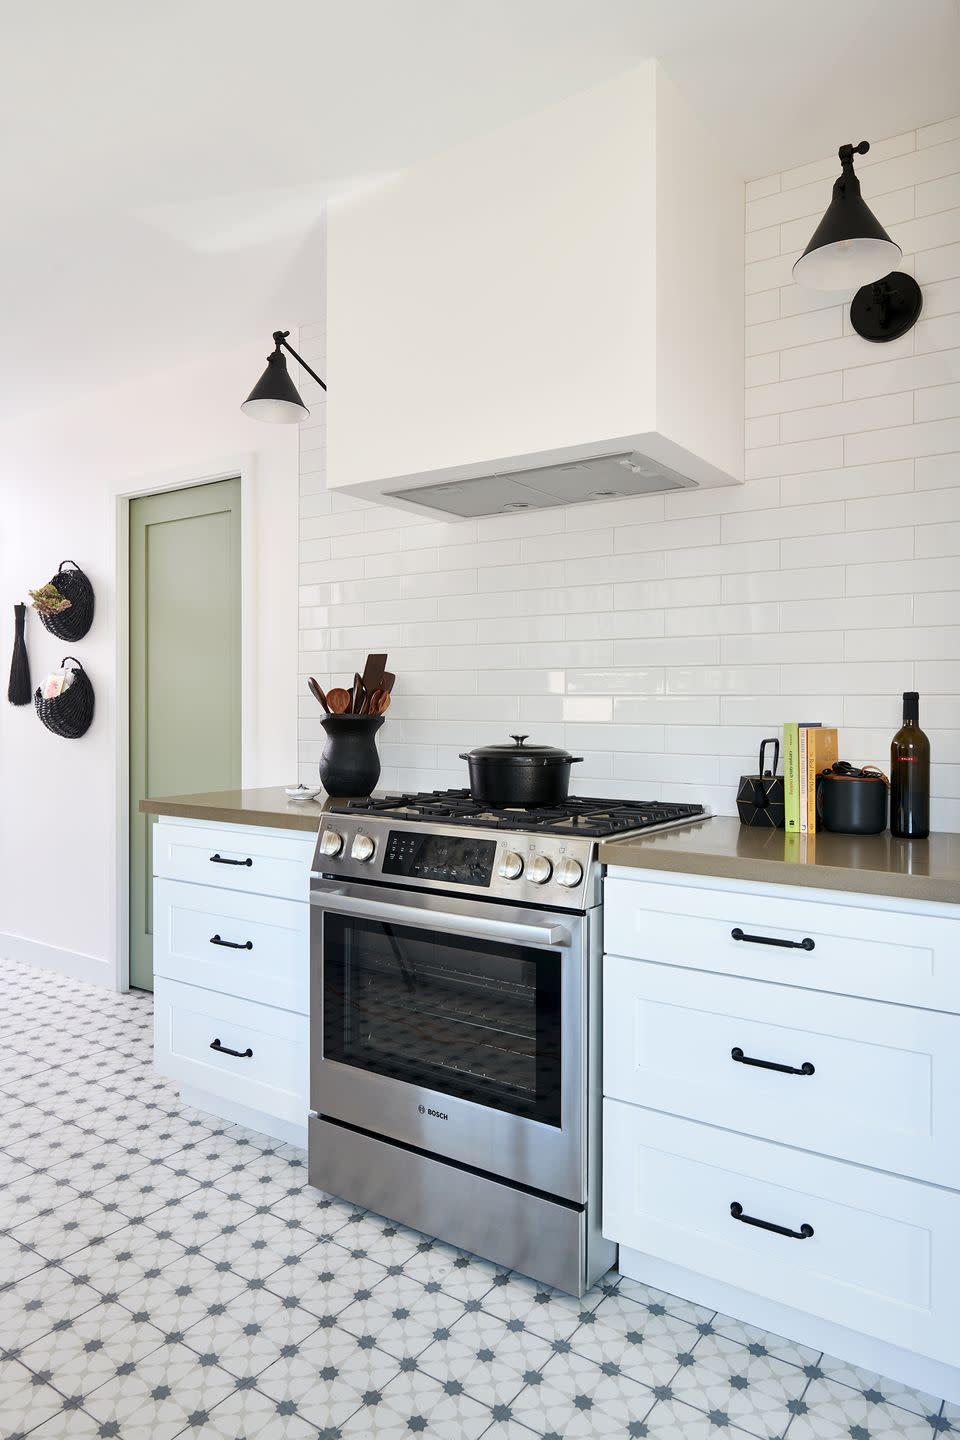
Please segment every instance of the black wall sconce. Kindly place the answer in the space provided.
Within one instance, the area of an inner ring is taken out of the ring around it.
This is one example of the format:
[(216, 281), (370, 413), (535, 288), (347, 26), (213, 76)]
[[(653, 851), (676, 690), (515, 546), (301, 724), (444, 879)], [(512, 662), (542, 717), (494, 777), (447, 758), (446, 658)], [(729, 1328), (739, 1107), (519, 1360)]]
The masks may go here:
[(872, 342), (892, 341), (905, 333), (915, 324), (922, 310), (922, 293), (914, 277), (892, 268), (902, 257), (902, 250), (888, 235), (861, 196), (860, 182), (854, 171), (854, 154), (867, 154), (870, 144), (863, 140), (857, 145), (843, 144), (838, 151), (842, 172), (834, 183), (831, 202), (805, 250), (792, 269), (795, 280), (808, 288), (824, 291), (856, 290), (850, 309), (851, 324), (858, 335)]
[(275, 350), (267, 357), (267, 367), (251, 392), (240, 408), (247, 416), (270, 423), (302, 423), (309, 415), (309, 409), (304, 403), (289, 374), (283, 349), (287, 350), (319, 385), (326, 392), (327, 385), (287, 342), (288, 332), (273, 332)]

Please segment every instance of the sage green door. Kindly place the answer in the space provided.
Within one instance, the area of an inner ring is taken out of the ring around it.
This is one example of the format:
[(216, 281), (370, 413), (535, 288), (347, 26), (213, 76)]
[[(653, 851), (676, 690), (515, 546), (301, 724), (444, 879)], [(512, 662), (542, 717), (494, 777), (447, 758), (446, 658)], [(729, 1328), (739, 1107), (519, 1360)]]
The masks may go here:
[(129, 506), (130, 846), (130, 985), (152, 990), (152, 818), (139, 813), (140, 798), (239, 788), (241, 775), (240, 481), (231, 479), (134, 499)]

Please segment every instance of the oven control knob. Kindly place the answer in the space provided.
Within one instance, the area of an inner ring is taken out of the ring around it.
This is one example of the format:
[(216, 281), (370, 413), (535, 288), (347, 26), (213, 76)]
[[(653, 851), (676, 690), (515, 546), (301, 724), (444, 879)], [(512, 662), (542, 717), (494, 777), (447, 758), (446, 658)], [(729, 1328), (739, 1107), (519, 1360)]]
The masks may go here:
[(338, 832), (331, 830), (325, 830), (321, 837), (318, 848), (320, 854), (327, 857), (334, 857), (340, 854), (343, 848), (343, 838)]
[(351, 858), (363, 862), (368, 861), (373, 857), (375, 849), (375, 841), (368, 835), (359, 832), (354, 838), (351, 849)]
[(544, 884), (549, 880), (553, 872), (553, 867), (551, 861), (543, 855), (537, 855), (531, 861), (528, 867), (527, 874), (529, 880), (536, 884)]
[(560, 885), (570, 888), (576, 887), (583, 878), (583, 867), (577, 860), (570, 858), (564, 858), (559, 861), (556, 871), (556, 880)]
[(503, 856), (498, 867), (498, 873), (501, 878), (508, 880), (513, 880), (519, 878), (523, 872), (523, 860), (519, 854), (507, 851)]

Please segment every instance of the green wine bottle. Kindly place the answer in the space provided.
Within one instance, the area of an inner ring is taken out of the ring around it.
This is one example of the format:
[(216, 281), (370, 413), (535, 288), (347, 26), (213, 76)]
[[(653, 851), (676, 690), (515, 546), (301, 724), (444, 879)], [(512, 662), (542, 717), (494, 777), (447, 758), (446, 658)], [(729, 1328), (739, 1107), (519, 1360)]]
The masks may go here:
[(891, 761), (890, 830), (895, 837), (925, 839), (929, 834), (930, 753), (929, 739), (919, 726), (919, 692), (904, 692), (903, 697), (903, 724), (891, 741)]

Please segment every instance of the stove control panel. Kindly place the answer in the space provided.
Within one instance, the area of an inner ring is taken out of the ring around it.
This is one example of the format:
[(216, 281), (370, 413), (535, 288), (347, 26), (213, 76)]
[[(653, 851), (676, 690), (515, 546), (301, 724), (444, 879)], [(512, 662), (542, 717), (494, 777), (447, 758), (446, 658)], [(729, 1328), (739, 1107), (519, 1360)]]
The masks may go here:
[(494, 841), (467, 834), (452, 836), (419, 832), (415, 829), (389, 830), (380, 872), (409, 878), (489, 888), (494, 870), (494, 860), (497, 847)]

